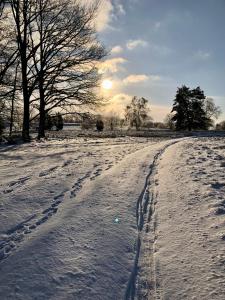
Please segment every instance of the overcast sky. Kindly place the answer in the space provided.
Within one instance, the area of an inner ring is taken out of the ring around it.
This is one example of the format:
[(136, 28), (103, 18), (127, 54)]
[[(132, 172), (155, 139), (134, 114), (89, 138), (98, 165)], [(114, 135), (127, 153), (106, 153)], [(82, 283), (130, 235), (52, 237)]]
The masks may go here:
[[(214, 98), (216, 103), (225, 111), (225, 0), (115, 0), (102, 0), (102, 4), (97, 21), (97, 26), (99, 37), (111, 53), (101, 67), (103, 77), (112, 81), (113, 85), (111, 91), (103, 90), (104, 94), (112, 99), (110, 109), (121, 110), (133, 95), (146, 97), (150, 102), (155, 121), (163, 120), (166, 113), (170, 111), (177, 88), (183, 84), (193, 87), (199, 86), (204, 90), (206, 95)], [(225, 119), (225, 114), (221, 117)]]

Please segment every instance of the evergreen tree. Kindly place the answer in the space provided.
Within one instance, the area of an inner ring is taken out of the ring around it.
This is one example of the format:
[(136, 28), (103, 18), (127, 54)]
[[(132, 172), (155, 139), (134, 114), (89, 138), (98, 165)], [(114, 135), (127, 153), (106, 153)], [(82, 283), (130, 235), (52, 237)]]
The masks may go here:
[(189, 88), (184, 85), (180, 88), (178, 88), (174, 102), (172, 112), (175, 112), (175, 114), (172, 119), (175, 123), (176, 130), (184, 130), (188, 128), (190, 130), (189, 126), (190, 122), (190, 92), (191, 94), (190, 88)]
[(175, 113), (172, 119), (175, 123), (176, 130), (189, 130), (208, 129), (209, 125), (211, 124), (210, 120), (207, 116), (205, 109), (205, 96), (203, 91), (198, 87), (192, 90), (184, 85), (180, 88), (178, 88), (174, 102), (172, 112)]
[(206, 97), (205, 97), (204, 93), (200, 88), (199, 86), (191, 91), (190, 98), (191, 115), (190, 120), (190, 126), (191, 130), (194, 129), (208, 129), (209, 120), (208, 119), (206, 113), (204, 109), (204, 102)]

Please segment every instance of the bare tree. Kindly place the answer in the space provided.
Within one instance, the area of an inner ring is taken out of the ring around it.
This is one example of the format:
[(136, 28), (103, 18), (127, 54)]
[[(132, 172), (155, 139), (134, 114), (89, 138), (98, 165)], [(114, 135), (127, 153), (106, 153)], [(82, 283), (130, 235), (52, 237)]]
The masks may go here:
[(142, 97), (143, 98), (139, 98), (135, 96), (136, 97), (133, 97), (130, 104), (126, 107), (125, 112), (125, 118), (128, 123), (129, 123), (130, 127), (136, 126), (136, 130), (140, 130), (139, 129), (145, 120), (150, 119), (149, 112), (150, 110), (148, 106), (148, 100)]
[(6, 1), (1, 0), (0, 5), (0, 85), (4, 84), (4, 77), (6, 76), (7, 72), (14, 64), (18, 57), (18, 49), (16, 43), (16, 37), (14, 33), (14, 29), (12, 25), (12, 22), (9, 21), (10, 12), (6, 5)]
[(106, 126), (112, 131), (118, 126), (120, 125), (121, 120), (119, 116), (116, 112), (112, 111), (111, 111), (104, 119)]
[(36, 4), (35, 0), (11, 0), (10, 3), (11, 8), (15, 24), (16, 32), (16, 37), (19, 55), (21, 68), (22, 93), (23, 95), (23, 127), (22, 134), (24, 142), (30, 140), (29, 132), (30, 126), (30, 98), (32, 94), (33, 90), (29, 85), (30, 85), (29, 81), (30, 71), (32, 67), (30, 65), (31, 56), (31, 52), (29, 51), (30, 47), (30, 42), (29, 29), (30, 25), (35, 21), (36, 17), (36, 12), (35, 8)]
[[(39, 117), (39, 131), (38, 138), (45, 137), (45, 117), (48, 112), (57, 108), (67, 112), (82, 106), (94, 106), (100, 103), (100, 99), (96, 95), (94, 91), (99, 81), (99, 77), (96, 66), (97, 62), (103, 58), (106, 54), (104, 47), (98, 42), (93, 24), (94, 19), (98, 8), (98, 1), (94, 5), (88, 7), (80, 4), (80, 2), (75, 0), (7, 0), (8, 6), (3, 12), (4, 6), (2, 0), (0, 8), (1, 15), (4, 15), (4, 19), (0, 25), (0, 31), (8, 33), (4, 36), (4, 42), (0, 44), (0, 75), (1, 93), (2, 97), (11, 96), (11, 100), (14, 99), (17, 93), (21, 92), (21, 97), (23, 101), (23, 126), (22, 135), (24, 141), (29, 141), (29, 133), (31, 117), (31, 113), (35, 108), (38, 112), (34, 117)], [(15, 103), (11, 102), (11, 122)], [(15, 81), (9, 76), (17, 71)], [(6, 25), (9, 30), (5, 31)]]
[[(67, 1), (45, 0), (37, 0), (38, 4), (36, 7), (37, 11), (36, 16), (37, 29), (36, 39), (32, 39), (33, 49), (38, 49), (38, 51), (33, 51), (33, 59), (38, 81), (38, 94), (32, 101), (34, 104), (39, 99), (39, 132), (38, 137), (40, 138), (45, 136), (44, 128), (46, 112), (47, 113), (56, 108), (61, 108), (62, 110), (75, 109), (80, 106), (87, 105), (95, 105), (99, 103), (99, 99), (94, 92), (94, 88), (98, 85), (99, 77), (96, 66), (96, 63), (104, 57), (106, 53), (104, 47), (97, 41), (95, 31), (93, 27), (93, 21), (98, 7), (97, 3), (89, 8), (83, 6), (77, 1), (65, 0)], [(30, 27), (30, 32), (34, 29)]]
[(168, 128), (172, 130), (176, 129), (175, 128), (175, 125), (173, 119), (173, 115), (174, 114), (171, 113), (167, 114), (164, 120), (164, 125), (165, 123), (166, 128)]
[(222, 112), (220, 107), (215, 105), (214, 100), (213, 98), (207, 97), (205, 100), (205, 110), (207, 117), (207, 118), (211, 119), (213, 118), (218, 119), (218, 118)]
[[(0, 73), (1, 95), (3, 97), (8, 97), (15, 98), (15, 86), (20, 86), (22, 94), (23, 104), (23, 126), (22, 135), (24, 141), (29, 141), (29, 129), (30, 107), (30, 98), (33, 91), (29, 86), (29, 79), (31, 56), (29, 52), (29, 45), (30, 41), (29, 36), (29, 24), (33, 22), (36, 13), (34, 9), (35, 0), (6, 0), (2, 5), (0, 30), (3, 34), (1, 35), (0, 54)], [(18, 72), (20, 76), (16, 77), (20, 79), (20, 84), (14, 82), (11, 78), (11, 74), (14, 74)]]

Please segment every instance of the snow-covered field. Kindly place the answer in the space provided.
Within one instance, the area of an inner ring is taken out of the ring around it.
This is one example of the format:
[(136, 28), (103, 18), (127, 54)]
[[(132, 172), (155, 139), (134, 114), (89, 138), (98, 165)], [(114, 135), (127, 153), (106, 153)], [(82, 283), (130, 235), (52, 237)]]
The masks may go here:
[(135, 138), (128, 137), (111, 139), (91, 139), (82, 138), (46, 141), (41, 143), (33, 142), (27, 145), (0, 147), (0, 299), (68, 299), (80, 300), (165, 299), (172, 300), (193, 299), (216, 300), (225, 298), (225, 138), (189, 138), (179, 139)]

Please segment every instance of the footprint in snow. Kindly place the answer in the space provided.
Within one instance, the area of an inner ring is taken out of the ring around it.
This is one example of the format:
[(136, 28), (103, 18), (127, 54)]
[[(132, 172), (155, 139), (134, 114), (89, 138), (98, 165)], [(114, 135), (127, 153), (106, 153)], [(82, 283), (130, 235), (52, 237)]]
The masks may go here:
[(50, 168), (47, 170), (40, 172), (39, 177), (43, 177), (48, 175), (57, 169), (58, 169), (58, 166), (57, 166)]

